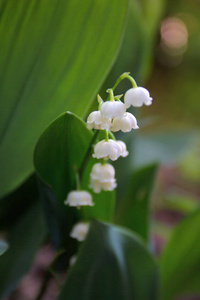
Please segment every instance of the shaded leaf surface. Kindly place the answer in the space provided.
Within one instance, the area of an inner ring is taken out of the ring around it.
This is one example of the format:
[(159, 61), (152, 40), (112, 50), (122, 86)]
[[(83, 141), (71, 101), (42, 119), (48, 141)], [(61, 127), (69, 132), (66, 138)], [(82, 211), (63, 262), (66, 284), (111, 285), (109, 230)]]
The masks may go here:
[(0, 0), (0, 34), (1, 40), (0, 57), (1, 61), (0, 76), (0, 109), (1, 113), (0, 124), (0, 162), (1, 166), (0, 183), (1, 197), (19, 185), (30, 173), (33, 169), (32, 162), (32, 155), (35, 143), (41, 132), (48, 123), (58, 115), (67, 109), (83, 116), (95, 95), (115, 58), (120, 43), (126, 15), (128, 0), (121, 1), (117, 0), (88, 0), (84, 1), (76, 0), (64, 0), (40, 1), (36, 0), (6, 1)]
[[(71, 227), (73, 222), (72, 220), (73, 214), (77, 214), (77, 209), (66, 206), (63, 204), (69, 191), (76, 189), (75, 176), (75, 169), (80, 169), (84, 160), (93, 137), (93, 135), (91, 131), (87, 129), (85, 123), (78, 117), (71, 113), (68, 112), (63, 114), (48, 126), (41, 136), (36, 146), (34, 156), (34, 161), (35, 167), (41, 179), (47, 183), (52, 189), (68, 215), (66, 220)], [(81, 212), (84, 210), (84, 214), (86, 218), (94, 217), (105, 221), (109, 221), (111, 220), (114, 207), (114, 192), (104, 193), (98, 194), (93, 193), (93, 197), (95, 205), (91, 208), (86, 206)], [(88, 191), (89, 175), (93, 164), (96, 160), (92, 158), (90, 153), (88, 163), (86, 164), (86, 168), (82, 175), (81, 188)]]
[(119, 300), (146, 300), (157, 300), (157, 267), (155, 261), (147, 251), (145, 247), (138, 237), (129, 231), (119, 227), (95, 221), (92, 224), (89, 234), (80, 251), (77, 261), (69, 273), (65, 284), (58, 299), (60, 300), (69, 299), (93, 300), (94, 299), (101, 300), (103, 299), (108, 300), (112, 299)]
[(10, 231), (8, 236), (9, 248), (5, 254), (0, 257), (0, 298), (2, 299), (10, 294), (16, 286), (20, 279), (28, 270), (37, 251), (44, 239), (46, 234), (46, 230), (44, 222), (43, 215), (40, 203), (35, 203), (24, 215), (15, 225)]
[(149, 232), (149, 212), (150, 198), (154, 180), (156, 171), (158, 166), (154, 164), (137, 170), (132, 174), (128, 184), (127, 190), (122, 198), (120, 199), (117, 207), (115, 220), (117, 224), (127, 227), (133, 230), (143, 237), (146, 240), (148, 240)]
[(176, 296), (182, 294), (194, 294), (200, 292), (200, 245), (199, 241), (200, 231), (200, 209), (199, 209), (186, 218), (177, 226), (172, 234), (171, 238), (164, 251), (162, 255), (160, 263), (161, 269), (161, 282), (162, 300), (171, 300)]

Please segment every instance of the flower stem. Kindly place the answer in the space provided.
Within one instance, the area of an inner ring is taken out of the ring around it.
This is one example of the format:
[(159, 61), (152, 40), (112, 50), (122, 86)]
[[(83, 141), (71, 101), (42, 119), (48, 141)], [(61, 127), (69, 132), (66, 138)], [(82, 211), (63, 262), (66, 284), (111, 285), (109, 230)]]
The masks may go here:
[(105, 135), (105, 141), (108, 142), (109, 138), (108, 130), (106, 129), (104, 129)]
[(75, 169), (75, 174), (76, 186), (76, 190), (80, 191), (81, 190), (80, 181), (79, 173), (77, 169)]
[(59, 287), (60, 287), (60, 283), (59, 282), (57, 276), (53, 270), (53, 266), (58, 258), (67, 250), (63, 249), (60, 249), (56, 254), (49, 266), (47, 270), (46, 271), (43, 283), (42, 284), (41, 288), (38, 294), (35, 299), (36, 300), (41, 300), (43, 297), (48, 287), (50, 279), (52, 278), (52, 276), (54, 277)]
[(110, 136), (112, 140), (113, 139), (115, 142), (116, 140), (116, 139), (114, 135), (111, 131), (108, 131), (108, 136)]
[(122, 80), (126, 78), (127, 79), (132, 83), (133, 88), (137, 87), (137, 85), (134, 79), (129, 75), (130, 73), (131, 72), (126, 72), (122, 74), (117, 80), (112, 89), (114, 91), (115, 89)]

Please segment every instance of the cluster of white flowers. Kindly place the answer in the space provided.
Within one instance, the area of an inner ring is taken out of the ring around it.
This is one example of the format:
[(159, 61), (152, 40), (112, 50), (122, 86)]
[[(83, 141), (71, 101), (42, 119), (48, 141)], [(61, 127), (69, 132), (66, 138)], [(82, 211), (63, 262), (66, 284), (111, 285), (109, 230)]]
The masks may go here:
[[(100, 193), (102, 191), (113, 191), (117, 186), (115, 175), (115, 170), (113, 166), (105, 161), (109, 159), (113, 161), (117, 160), (120, 157), (125, 157), (130, 153), (127, 151), (126, 144), (122, 141), (116, 140), (111, 132), (117, 132), (121, 130), (123, 132), (129, 132), (133, 129), (138, 129), (137, 121), (134, 115), (126, 111), (130, 106), (141, 107), (143, 104), (148, 106), (152, 104), (152, 99), (150, 96), (149, 91), (142, 87), (137, 87), (137, 86), (133, 78), (128, 73), (124, 73), (120, 77), (113, 89), (106, 90), (108, 91), (110, 96), (108, 101), (103, 101), (98, 94), (99, 110), (91, 112), (87, 119), (86, 127), (90, 130), (94, 129), (97, 130), (105, 130), (105, 138), (97, 143), (94, 147), (93, 157), (101, 160), (101, 162), (93, 165), (90, 175), (89, 187), (96, 193)], [(67, 199), (63, 202), (67, 205), (78, 207), (87, 205), (93, 207), (92, 196), (88, 191), (80, 190), (76, 190), (71, 192), (67, 195)], [(134, 86), (126, 92), (124, 96), (124, 102), (120, 101), (121, 96), (114, 96), (113, 91), (117, 84), (124, 78), (129, 79)], [(73, 227), (70, 236), (80, 241), (84, 240), (89, 228), (89, 223), (80, 222)]]
[[(125, 94), (124, 99), (124, 103), (119, 100), (119, 96), (115, 98), (111, 89), (109, 90), (113, 96), (110, 100), (105, 102), (101, 101), (100, 105), (100, 109), (97, 111), (93, 111), (89, 116), (87, 120), (87, 128), (91, 130), (92, 129), (102, 130), (105, 129), (109, 131), (116, 132), (120, 130), (123, 132), (129, 132), (133, 129), (138, 129), (137, 121), (134, 115), (125, 110), (131, 106), (139, 107), (144, 104), (149, 106), (152, 102), (152, 100), (147, 89), (140, 87), (136, 87), (128, 90)], [(111, 191), (116, 188), (117, 185), (114, 177), (115, 173), (113, 166), (111, 171), (111, 165), (102, 163), (99, 163), (94, 165), (90, 175), (90, 188), (92, 188), (95, 193), (99, 193), (102, 190), (107, 191)], [(120, 156), (125, 158), (129, 153), (126, 148), (126, 144), (122, 141), (117, 141), (113, 139), (108, 139), (108, 138), (99, 142), (95, 145), (94, 150), (93, 157), (99, 159), (110, 159), (113, 161), (117, 160)]]

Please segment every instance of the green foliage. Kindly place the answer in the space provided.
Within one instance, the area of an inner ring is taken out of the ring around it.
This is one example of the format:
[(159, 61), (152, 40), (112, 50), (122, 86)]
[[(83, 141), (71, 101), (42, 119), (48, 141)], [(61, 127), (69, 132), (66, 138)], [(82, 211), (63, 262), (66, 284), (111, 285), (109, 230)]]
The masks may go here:
[(171, 300), (176, 296), (182, 294), (192, 294), (200, 292), (200, 245), (199, 241), (200, 231), (200, 208), (183, 220), (177, 227), (172, 234), (171, 238), (164, 251), (161, 257), (160, 265), (161, 267), (161, 286), (162, 300)]
[(32, 0), (28, 1), (24, 0), (18, 1), (12, 0), (10, 1), (0, 1), (1, 18), (0, 29), (1, 42), (0, 55), (1, 60), (0, 81), (0, 108), (1, 112), (0, 125), (0, 161), (1, 167), (0, 184), (1, 196), (11, 191), (24, 181), (27, 176), (33, 171), (32, 156), (34, 146), (41, 132), (49, 122), (66, 109), (71, 110), (75, 113), (83, 116), (87, 110), (91, 101), (101, 85), (116, 56), (120, 43), (126, 15), (128, 0), (121, 1), (117, 0), (87, 0), (83, 1), (77, 0), (59, 0), (45, 1)]
[[(125, 34), (124, 40), (119, 55), (115, 64), (113, 68), (110, 73), (106, 82), (106, 86), (112, 85), (112, 80), (119, 75), (125, 71), (129, 71), (134, 74), (136, 81), (140, 84), (146, 80), (150, 74), (153, 58), (155, 43), (157, 37), (158, 25), (162, 16), (164, 12), (165, 0), (148, 0), (140, 1), (130, 0), (130, 7)], [(122, 82), (122, 87), (124, 84)]]
[(118, 224), (126, 227), (131, 229), (136, 232), (141, 236), (147, 241), (149, 237), (149, 212), (150, 198), (155, 176), (156, 171), (157, 169), (157, 165), (151, 165), (135, 171), (131, 176), (128, 183), (127, 189), (122, 198), (119, 202), (117, 207), (115, 221)]
[[(67, 112), (63, 114), (48, 126), (41, 136), (36, 146), (34, 156), (34, 161), (35, 167), (41, 179), (47, 183), (53, 190), (62, 205), (69, 191), (76, 189), (75, 175), (76, 170), (80, 171), (85, 161), (93, 139), (93, 135), (91, 131), (87, 129), (84, 122), (72, 113)], [(87, 218), (95, 217), (107, 221), (112, 221), (112, 214), (114, 206), (114, 199), (113, 192), (104, 193), (98, 195), (93, 193), (94, 201), (96, 205), (90, 209), (89, 207), (83, 208)], [(92, 151), (89, 154), (89, 160), (83, 173), (81, 187), (83, 189), (88, 189), (89, 179), (89, 175), (92, 165), (96, 161), (91, 157)], [(68, 221), (71, 225), (70, 218), (74, 209), (74, 208), (65, 207), (68, 214)]]
[(104, 299), (107, 300), (113, 299), (118, 300), (124, 299), (137, 300), (154, 300), (158, 299), (158, 271), (156, 263), (139, 238), (131, 232), (119, 227), (95, 221), (91, 223), (91, 228), (86, 240), (82, 246), (77, 260), (69, 273), (66, 281), (58, 299), (60, 300), (69, 299), (74, 300), (78, 299), (87, 300), (91, 300), (95, 299), (100, 300)]
[(9, 246), (8, 243), (2, 240), (0, 240), (0, 256), (5, 253), (8, 249)]
[(0, 230), (4, 231), (8, 231), (13, 226), (15, 226), (15, 223), (19, 221), (19, 220), (26, 212), (37, 200), (39, 197), (37, 186), (37, 183), (35, 175), (33, 175), (22, 185), (14, 192), (1, 199), (0, 200)]
[(38, 202), (31, 207), (29, 209), (18, 222), (14, 224), (8, 235), (9, 249), (5, 254), (0, 257), (0, 298), (2, 299), (10, 294), (16, 286), (20, 279), (28, 270), (31, 265), (32, 261), (43, 241), (46, 235), (46, 229), (45, 225), (42, 211), (41, 206)]

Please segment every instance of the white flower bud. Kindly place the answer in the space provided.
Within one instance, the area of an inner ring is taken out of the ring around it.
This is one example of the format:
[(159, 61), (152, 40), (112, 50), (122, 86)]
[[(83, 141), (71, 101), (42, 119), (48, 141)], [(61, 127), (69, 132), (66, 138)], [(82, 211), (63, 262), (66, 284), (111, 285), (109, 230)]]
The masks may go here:
[(118, 144), (121, 148), (121, 156), (124, 157), (128, 156), (129, 153), (126, 148), (126, 144), (122, 141), (117, 141)]
[(125, 106), (125, 104), (120, 101), (106, 101), (101, 105), (100, 110), (102, 117), (107, 118), (119, 118), (123, 117), (124, 114), (126, 109)]
[(144, 104), (148, 106), (152, 104), (152, 100), (153, 100), (150, 96), (150, 94), (148, 90), (142, 87), (135, 87), (137, 88), (132, 88), (127, 91), (124, 96), (124, 101), (126, 109), (127, 107), (128, 109), (131, 105), (136, 107), (140, 107)]
[(116, 132), (120, 130), (124, 132), (129, 132), (133, 129), (137, 129), (140, 127), (138, 127), (136, 118), (130, 113), (128, 112), (124, 114), (123, 118), (119, 119), (114, 118), (111, 127), (111, 131)]
[(95, 129), (110, 129), (111, 119), (109, 119), (102, 117), (100, 111), (94, 111), (88, 116), (87, 121), (87, 125), (86, 125), (89, 130), (90, 128), (90, 130), (94, 128)]
[(82, 206), (89, 205), (87, 206), (92, 206), (95, 204), (92, 201), (92, 197), (90, 193), (82, 190), (83, 191), (72, 191), (67, 195), (67, 199), (65, 200), (64, 204), (71, 206), (78, 206), (76, 207)]
[(98, 163), (94, 165), (90, 174), (90, 188), (92, 188), (93, 189), (95, 193), (99, 193), (102, 190), (107, 191), (111, 191), (116, 188), (117, 184), (116, 183), (115, 174), (115, 170), (113, 166), (109, 164), (104, 164)]
[(120, 145), (115, 141), (111, 139), (110, 139), (107, 141), (103, 140), (97, 143), (94, 148), (94, 154), (92, 155), (93, 157), (98, 159), (102, 158), (109, 159), (109, 158), (114, 161), (118, 159), (122, 152), (122, 149)]
[(80, 223), (75, 224), (72, 229), (70, 233), (70, 237), (71, 237), (78, 240), (78, 241), (82, 241), (85, 240), (87, 234), (89, 230), (89, 223), (82, 222), (78, 222)]

